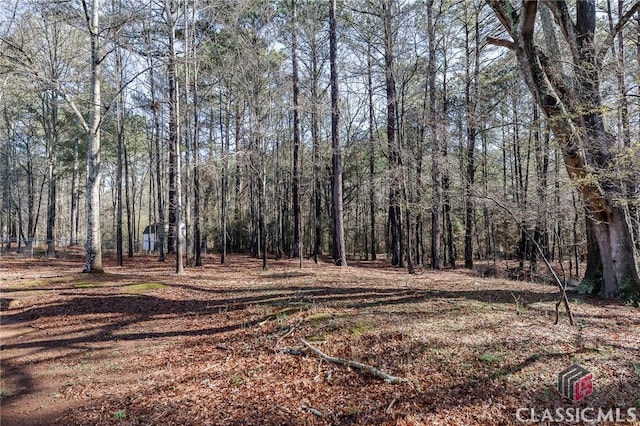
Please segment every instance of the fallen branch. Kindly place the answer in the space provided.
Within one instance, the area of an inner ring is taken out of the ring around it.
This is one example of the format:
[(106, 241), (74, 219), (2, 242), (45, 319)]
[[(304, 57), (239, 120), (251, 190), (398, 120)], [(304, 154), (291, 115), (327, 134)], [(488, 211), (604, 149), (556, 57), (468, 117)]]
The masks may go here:
[(320, 411), (315, 409), (311, 407), (307, 407), (306, 405), (301, 405), (300, 408), (301, 411), (308, 412), (315, 415), (319, 417), (324, 417), (324, 416)]
[(302, 343), (319, 357), (327, 361), (356, 369), (357, 370), (362, 373), (367, 373), (384, 381), (391, 384), (403, 383), (407, 382), (407, 379), (390, 375), (374, 367), (355, 361), (342, 358), (329, 356), (310, 344), (305, 339), (301, 339)]

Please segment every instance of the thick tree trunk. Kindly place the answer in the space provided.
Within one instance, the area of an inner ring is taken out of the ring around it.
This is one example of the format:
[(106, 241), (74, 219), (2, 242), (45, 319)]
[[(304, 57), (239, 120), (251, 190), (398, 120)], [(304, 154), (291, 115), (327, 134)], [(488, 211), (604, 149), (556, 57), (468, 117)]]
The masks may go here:
[(619, 206), (612, 206), (608, 211), (597, 214), (597, 221), (593, 223), (593, 230), (599, 249), (602, 265), (603, 285), (599, 293), (606, 298), (615, 297), (622, 291), (628, 291), (637, 286), (637, 273), (635, 261), (633, 256), (634, 250), (633, 243), (623, 207)]
[[(577, 2), (575, 27), (569, 22), (568, 5), (563, 1), (545, 3), (553, 11), (557, 21), (564, 24), (563, 33), (571, 54), (576, 77), (572, 80), (563, 77), (561, 69), (540, 51), (534, 43), (534, 33), (538, 3), (534, 1), (524, 2), (518, 15), (505, 0), (490, 0), (490, 4), (513, 39), (513, 45), (526, 82), (539, 105), (544, 111), (561, 149), (569, 176), (573, 181), (578, 182), (589, 214), (593, 219), (592, 229), (599, 248), (603, 281), (601, 295), (606, 298), (618, 295), (621, 291), (640, 293), (640, 283), (634, 255), (632, 236), (623, 207), (614, 201), (622, 194), (621, 187), (604, 171), (611, 169), (613, 158), (611, 152), (614, 139), (604, 128), (603, 107), (599, 91), (599, 75), (602, 58), (609, 47), (606, 43), (597, 50), (594, 41), (596, 18), (595, 0), (585, 0)], [(640, 4), (636, 4), (630, 12), (638, 10)], [(565, 84), (570, 80), (575, 84), (570, 87)], [(551, 60), (557, 52), (551, 51)], [(625, 19), (632, 18), (629, 12)]]

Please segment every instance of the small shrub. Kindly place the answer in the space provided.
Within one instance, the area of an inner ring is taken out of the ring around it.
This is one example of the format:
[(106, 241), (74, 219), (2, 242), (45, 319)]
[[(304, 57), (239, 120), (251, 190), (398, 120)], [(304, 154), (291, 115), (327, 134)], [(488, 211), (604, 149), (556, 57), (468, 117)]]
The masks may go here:
[(596, 285), (595, 282), (589, 280), (588, 280), (581, 281), (576, 290), (578, 294), (583, 295), (589, 294), (593, 294)]

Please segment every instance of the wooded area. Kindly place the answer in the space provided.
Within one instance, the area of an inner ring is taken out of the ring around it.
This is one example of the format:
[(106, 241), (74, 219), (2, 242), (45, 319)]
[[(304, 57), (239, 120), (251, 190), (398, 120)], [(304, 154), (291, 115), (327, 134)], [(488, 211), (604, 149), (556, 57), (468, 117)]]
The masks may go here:
[(0, 222), (2, 251), (31, 254), (40, 247), (52, 258), (77, 245), (86, 247), (85, 272), (103, 272), (103, 250), (114, 254), (120, 266), (140, 252), (157, 250), (159, 260), (175, 259), (175, 272), (203, 264), (203, 252), (220, 254), (216, 259), (225, 264), (228, 253), (249, 253), (267, 266), (270, 258), (330, 259), (338, 266), (354, 261), (383, 259), (412, 273), (418, 268), (473, 268), (477, 260), (517, 260), (517, 275), (538, 275), (542, 257), (560, 266), (561, 278), (583, 281), (584, 288), (607, 298), (620, 296), (637, 303), (640, 298), (639, 260), (640, 218), (638, 185), (640, 120), (640, 6), (639, 2), (466, 0), (240, 1), (208, 0), (172, 1), (77, 0), (59, 1), (3, 1), (0, 36), (2, 199)]

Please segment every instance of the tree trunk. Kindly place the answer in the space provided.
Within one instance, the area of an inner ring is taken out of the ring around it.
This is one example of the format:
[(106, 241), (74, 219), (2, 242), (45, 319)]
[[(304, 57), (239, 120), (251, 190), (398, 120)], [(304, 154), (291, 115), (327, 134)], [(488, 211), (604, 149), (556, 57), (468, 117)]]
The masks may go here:
[(181, 208), (182, 203), (181, 192), (181, 165), (179, 135), (180, 135), (179, 126), (178, 81), (175, 45), (175, 34), (176, 28), (175, 17), (176, 11), (175, 9), (176, 5), (173, 1), (168, 1), (167, 14), (167, 22), (169, 33), (169, 41), (168, 75), (169, 91), (169, 134), (170, 156), (170, 184), (169, 195), (170, 209), (169, 218), (170, 222), (169, 233), (170, 246), (174, 245), (176, 256), (176, 273), (180, 274), (184, 272), (182, 239), (181, 230), (182, 213)]
[[(127, 222), (127, 257), (132, 258), (134, 254), (134, 236), (136, 236), (136, 229), (140, 229), (135, 226), (135, 196), (136, 190), (135, 185), (135, 181), (131, 178), (129, 170), (129, 158), (126, 144), (123, 140), (123, 151), (124, 173), (125, 203)], [(134, 186), (133, 187), (130, 192), (130, 186)], [(133, 191), (133, 195), (129, 193)]]
[(154, 245), (158, 251), (159, 256), (158, 261), (165, 262), (165, 223), (162, 178), (162, 155), (160, 112), (160, 103), (156, 98), (156, 89), (154, 71), (155, 67), (151, 55), (148, 58), (150, 92), (151, 98), (151, 107), (153, 119), (153, 148), (155, 155), (156, 199), (157, 197), (157, 212), (158, 222), (154, 224), (154, 233), (156, 237), (157, 244)]
[(347, 266), (344, 239), (342, 183), (341, 145), (339, 127), (340, 120), (337, 60), (336, 8), (336, 0), (330, 0), (329, 22), (330, 26), (329, 34), (330, 42), (330, 70), (331, 92), (331, 131), (332, 137), (333, 191), (332, 195), (333, 207), (333, 259), (336, 265), (341, 266)]
[[(49, 167), (49, 174), (48, 179), (49, 185), (48, 190), (47, 213), (46, 241), (47, 245), (47, 257), (55, 257), (55, 233), (56, 211), (56, 205), (57, 199), (56, 195), (57, 189), (57, 165), (56, 142), (57, 136), (53, 136), (50, 140)], [(52, 121), (51, 125), (55, 128), (57, 119), (52, 117)], [(58, 132), (53, 129), (54, 134)]]
[(321, 254), (322, 242), (322, 194), (321, 177), (320, 150), (320, 135), (318, 113), (318, 105), (320, 101), (318, 90), (319, 73), (318, 66), (318, 48), (315, 35), (313, 35), (310, 41), (311, 67), (311, 103), (311, 135), (313, 143), (313, 160), (314, 198), (314, 241), (313, 254), (314, 262), (318, 264), (318, 255)]
[(292, 60), (293, 107), (293, 117), (294, 121), (293, 126), (293, 186), (292, 195), (293, 199), (294, 229), (293, 257), (298, 257), (302, 262), (302, 239), (301, 235), (302, 229), (302, 222), (300, 200), (300, 183), (301, 175), (299, 154), (300, 144), (300, 128), (299, 105), (299, 85), (297, 51), (297, 19), (296, 0), (291, 0), (292, 16), (292, 31), (291, 38)]
[(79, 141), (75, 138), (73, 147), (72, 168), (71, 194), (70, 225), (70, 236), (69, 245), (73, 246), (78, 244), (78, 239), (77, 235), (78, 231), (78, 200), (79, 202), (78, 185), (79, 164), (78, 151)]
[(200, 209), (201, 198), (200, 193), (200, 145), (199, 141), (200, 135), (199, 108), (198, 77), (198, 73), (199, 69), (197, 65), (193, 66), (193, 77), (191, 91), (193, 99), (192, 113), (193, 115), (193, 204), (193, 236), (194, 266), (202, 266), (202, 243)]
[(367, 44), (367, 80), (368, 102), (369, 138), (369, 215), (370, 237), (370, 250), (371, 260), (376, 260), (377, 252), (376, 228), (375, 185), (375, 158), (376, 154), (375, 139), (375, 121), (374, 123), (375, 114), (373, 98), (373, 73), (371, 43), (368, 39)]
[[(476, 137), (478, 131), (477, 116), (478, 88), (480, 44), (479, 24), (477, 11), (474, 11), (474, 46), (471, 45), (469, 28), (465, 24), (465, 45), (466, 49), (465, 62), (465, 97), (467, 126), (466, 137), (467, 142), (465, 184), (465, 226), (464, 249), (465, 268), (473, 269), (473, 240), (475, 217), (474, 188), (475, 180), (475, 159)], [(474, 56), (472, 60), (472, 51)]]
[(402, 245), (401, 188), (401, 166), (400, 149), (397, 138), (397, 124), (396, 120), (397, 112), (396, 85), (393, 70), (394, 61), (392, 17), (391, 3), (383, 3), (384, 53), (384, 64), (387, 110), (387, 126), (386, 130), (387, 138), (390, 182), (389, 191), (389, 203), (388, 216), (392, 259), (391, 265), (403, 267)]
[(219, 106), (220, 108), (220, 118), (221, 150), (223, 167), (222, 174), (221, 191), (222, 189), (221, 204), (221, 235), (220, 258), (220, 264), (226, 264), (227, 248), (227, 236), (228, 200), (229, 196), (228, 185), (229, 161), (229, 149), (230, 143), (229, 124), (227, 119), (226, 132), (224, 129), (222, 114), (223, 108), (222, 92), (220, 92)]
[[(87, 204), (87, 228), (86, 257), (83, 272), (103, 272), (101, 232), (100, 201), (101, 163), (100, 154), (102, 109), (101, 94), (101, 63), (103, 59), (100, 52), (99, 9), (99, 0), (92, 0), (89, 28), (91, 43), (91, 101), (92, 109), (90, 114), (91, 118), (91, 124), (88, 132), (87, 167), (87, 192), (86, 196)], [(87, 8), (86, 4), (83, 0), (83, 5)]]
[(116, 67), (116, 71), (118, 81), (117, 86), (119, 90), (116, 102), (117, 140), (116, 144), (117, 154), (116, 177), (116, 258), (117, 266), (123, 266), (123, 238), (122, 221), (123, 217), (122, 194), (123, 184), (122, 186), (123, 174), (123, 153), (125, 133), (125, 121), (124, 100), (122, 91), (123, 77), (122, 54), (120, 48), (117, 48), (115, 52)]
[[(615, 139), (604, 129), (603, 107), (599, 91), (599, 75), (604, 55), (611, 39), (597, 49), (594, 41), (596, 18), (595, 0), (578, 1), (576, 9), (577, 20), (575, 26), (566, 31), (569, 24), (568, 5), (563, 1), (545, 3), (553, 11), (557, 21), (565, 24), (563, 33), (571, 54), (576, 77), (571, 80), (562, 77), (562, 72), (553, 61), (555, 52), (551, 52), (551, 58), (544, 56), (534, 43), (534, 33), (538, 2), (524, 2), (519, 13), (512, 10), (505, 0), (491, 0), (490, 4), (513, 39), (513, 46), (526, 82), (539, 105), (550, 119), (549, 123), (561, 149), (569, 176), (573, 181), (577, 181), (587, 207), (588, 214), (593, 218), (592, 227), (599, 248), (603, 281), (601, 295), (607, 299), (623, 292), (640, 292), (640, 280), (635, 262), (632, 237), (623, 207), (615, 201), (622, 193), (620, 186), (604, 172), (611, 168), (615, 160), (611, 152)], [(637, 3), (623, 18), (628, 20), (640, 7)], [(567, 86), (565, 82), (572, 82), (573, 86)]]
[(430, 137), (432, 160), (431, 169), (432, 185), (431, 231), (431, 267), (434, 269), (441, 269), (440, 252), (441, 231), (440, 218), (440, 211), (442, 199), (441, 188), (441, 181), (440, 160), (441, 150), (437, 135), (436, 106), (436, 91), (435, 47), (436, 43), (435, 36), (435, 30), (433, 12), (433, 0), (429, 0), (427, 4), (427, 21), (428, 43), (429, 56), (428, 65), (428, 84), (430, 88), (429, 99), (429, 117)]

